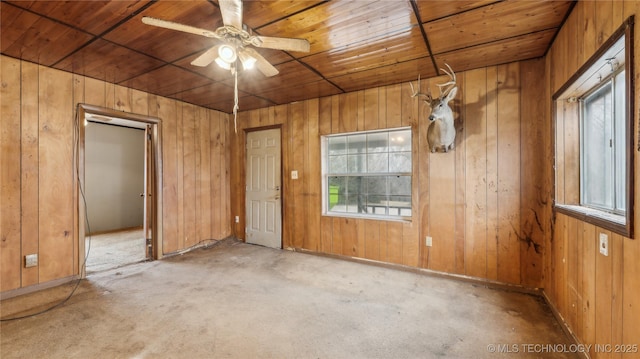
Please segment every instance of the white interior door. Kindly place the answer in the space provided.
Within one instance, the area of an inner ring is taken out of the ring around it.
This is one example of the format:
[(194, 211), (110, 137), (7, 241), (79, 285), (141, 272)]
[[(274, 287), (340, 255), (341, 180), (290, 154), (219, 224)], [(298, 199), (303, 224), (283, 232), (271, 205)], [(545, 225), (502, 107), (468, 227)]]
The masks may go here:
[(282, 249), (281, 192), (281, 146), (280, 129), (267, 130), (257, 131), (247, 133), (246, 165), (246, 239), (247, 243)]

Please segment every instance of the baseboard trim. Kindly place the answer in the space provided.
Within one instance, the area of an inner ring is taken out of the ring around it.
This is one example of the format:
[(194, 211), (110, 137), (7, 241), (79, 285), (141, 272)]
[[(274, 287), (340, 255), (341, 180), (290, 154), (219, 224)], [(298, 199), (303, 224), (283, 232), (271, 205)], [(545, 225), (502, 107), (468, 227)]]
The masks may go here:
[[(560, 325), (563, 331), (572, 342), (577, 345), (582, 344), (579, 339), (575, 335), (575, 334), (569, 327), (559, 311), (550, 299), (545, 291), (541, 290), (542, 296), (547, 304), (551, 310), (554, 316)], [(581, 352), (577, 353), (581, 358), (587, 359), (591, 359), (590, 353)]]
[(138, 230), (143, 230), (143, 226), (133, 226), (135, 227), (130, 227), (115, 229), (99, 231), (94, 232), (90, 233), (85, 233), (86, 238), (87, 237), (106, 234), (116, 233), (129, 231)]
[(531, 288), (520, 285), (511, 284), (480, 278), (457, 274), (441, 272), (428, 269), (414, 267), (398, 264), (385, 262), (363, 258), (324, 253), (298, 248), (284, 248), (287, 250), (307, 254), (355, 262), (369, 265), (391, 269), (449, 279), (471, 283), (477, 285), (500, 290), (522, 293), (531, 295), (542, 296), (540, 288)]
[(196, 249), (203, 248), (208, 249), (216, 246), (227, 240), (236, 240), (234, 236), (230, 235), (222, 239), (209, 239), (203, 240), (192, 246), (173, 252), (163, 254), (161, 259), (169, 258), (187, 253)]
[(76, 275), (49, 281), (44, 283), (32, 285), (27, 287), (19, 288), (3, 292), (0, 293), (0, 300), (10, 299), (15, 297), (33, 293), (52, 288), (71, 282), (75, 280), (80, 279), (80, 276)]
[[(79, 274), (67, 277), (53, 280), (44, 283), (32, 285), (31, 286), (0, 292), (0, 301), (3, 300), (37, 292), (56, 287), (73, 281), (80, 278)], [(233, 236), (229, 236), (219, 240), (211, 239), (204, 240), (193, 246), (172, 253), (164, 254), (162, 258), (166, 258), (178, 255), (200, 248), (211, 248), (226, 240), (233, 239)]]

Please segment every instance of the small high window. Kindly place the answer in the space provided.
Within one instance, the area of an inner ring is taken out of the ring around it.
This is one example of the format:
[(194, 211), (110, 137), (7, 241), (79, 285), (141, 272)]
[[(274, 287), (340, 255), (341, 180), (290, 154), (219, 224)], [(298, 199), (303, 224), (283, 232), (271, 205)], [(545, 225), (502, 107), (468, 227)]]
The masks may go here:
[(633, 68), (632, 45), (633, 21), (630, 17), (553, 97), (555, 108), (555, 138), (556, 210), (631, 238), (633, 234), (633, 120)]
[(412, 198), (412, 137), (410, 127), (390, 130), (362, 132), (327, 136), (322, 136), (323, 182), (323, 203), (324, 213), (345, 216), (385, 218), (405, 218), (411, 216)]

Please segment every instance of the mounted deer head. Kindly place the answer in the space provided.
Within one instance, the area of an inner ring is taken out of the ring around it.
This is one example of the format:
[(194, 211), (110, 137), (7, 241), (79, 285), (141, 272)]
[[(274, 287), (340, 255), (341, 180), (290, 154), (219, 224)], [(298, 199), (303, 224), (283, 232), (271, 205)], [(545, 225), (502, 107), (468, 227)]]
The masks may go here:
[(419, 92), (420, 88), (420, 77), (418, 77), (417, 92), (410, 83), (413, 92), (412, 97), (418, 97), (423, 96), (426, 98), (425, 102), (430, 106), (430, 113), (429, 117), (430, 122), (427, 135), (430, 152), (436, 152), (439, 148), (445, 152), (454, 148), (456, 131), (454, 125), (454, 118), (452, 110), (448, 103), (455, 97), (457, 92), (456, 79), (455, 73), (448, 64), (445, 64), (449, 71), (441, 68), (441, 70), (449, 76), (450, 80), (443, 84), (437, 84), (440, 91), (440, 96), (436, 98), (432, 97), (430, 90), (425, 94)]

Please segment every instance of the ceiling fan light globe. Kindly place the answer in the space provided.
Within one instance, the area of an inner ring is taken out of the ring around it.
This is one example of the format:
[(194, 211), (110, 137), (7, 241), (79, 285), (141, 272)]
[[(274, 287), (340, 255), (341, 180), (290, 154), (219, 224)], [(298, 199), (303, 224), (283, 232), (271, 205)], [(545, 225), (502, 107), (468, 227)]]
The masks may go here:
[(226, 70), (230, 70), (231, 68), (230, 63), (228, 63), (220, 57), (217, 57), (215, 61), (220, 67)]
[(237, 55), (235, 50), (232, 46), (228, 45), (224, 45), (220, 46), (218, 51), (220, 59), (228, 63), (229, 64), (233, 63), (237, 58)]
[(252, 56), (249, 55), (244, 52), (239, 52), (239, 57), (242, 63), (245, 70), (249, 70), (254, 68), (257, 60)]
[(249, 70), (254, 68), (255, 66), (256, 60), (252, 58), (251, 58), (244, 62), (243, 61), (243, 66), (245, 70)]

